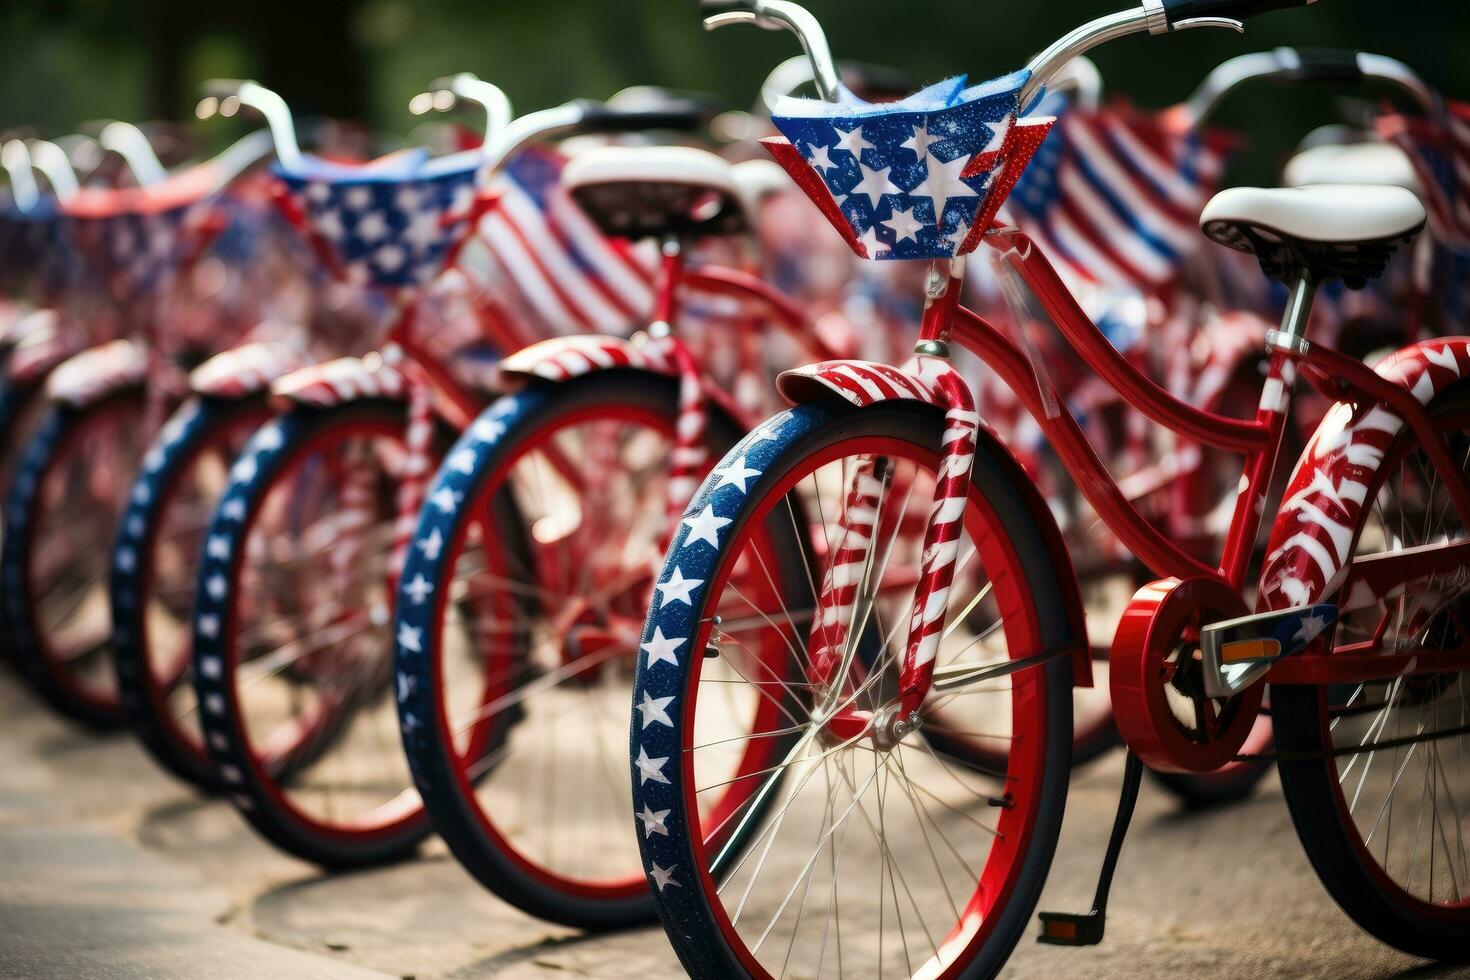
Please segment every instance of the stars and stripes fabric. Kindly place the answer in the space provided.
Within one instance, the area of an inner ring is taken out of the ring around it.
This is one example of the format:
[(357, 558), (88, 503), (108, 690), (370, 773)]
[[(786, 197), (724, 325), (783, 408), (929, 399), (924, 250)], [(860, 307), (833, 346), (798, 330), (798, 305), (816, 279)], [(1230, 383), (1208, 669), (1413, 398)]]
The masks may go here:
[(495, 302), (501, 313), (516, 322), (524, 336), (537, 337), (581, 332), (622, 333), (647, 322), (653, 307), (657, 254), (603, 235), (570, 196), (560, 180), (566, 157), (550, 150), (531, 147), (509, 161), (492, 186), (498, 202), (484, 216), (455, 259), (458, 270)]
[(1442, 113), (1433, 118), (1416, 118), (1388, 112), (1376, 119), (1376, 127), (1380, 136), (1394, 143), (1407, 152), (1422, 185), (1422, 194), (1432, 231), (1441, 244), (1461, 250), (1470, 250), (1470, 152), (1470, 104), (1446, 101)]
[(195, 203), (156, 211), (127, 209), (111, 213), (71, 214), (67, 220), (72, 230), (71, 235), (102, 284), (117, 303), (128, 303), (159, 294), (172, 282), (174, 273), (185, 258), (192, 242), (191, 228), (197, 216)]
[(849, 94), (836, 103), (786, 99), (773, 106), (773, 121), (783, 136), (763, 141), (775, 160), (786, 169), (860, 257), (871, 259), (940, 259), (968, 253), (978, 244), (982, 232), (1051, 126), (1050, 117), (1017, 120), (1019, 92), (1029, 76), (1024, 71), (969, 88), (961, 77), (946, 81), (893, 104), (867, 105)]
[(471, 151), (425, 162), (419, 157), (409, 158), (406, 164), (392, 168), (363, 167), (345, 168), (339, 164), (316, 166), (310, 157), (297, 171), (277, 167), (276, 172), (286, 187), (297, 216), (310, 230), (338, 270), (350, 283), (391, 290), (428, 284), (441, 270), (453, 245), (460, 239), (472, 203), (481, 156)]
[(1065, 279), (1115, 288), (1154, 290), (1175, 280), (1187, 259), (1205, 243), (1198, 230), (1198, 214), (1216, 189), (1227, 159), (1229, 143), (1217, 133), (1179, 132), (1168, 125), (1168, 116), (1119, 104), (1091, 110), (1065, 108), (1005, 205), (1009, 217), (1039, 245)]

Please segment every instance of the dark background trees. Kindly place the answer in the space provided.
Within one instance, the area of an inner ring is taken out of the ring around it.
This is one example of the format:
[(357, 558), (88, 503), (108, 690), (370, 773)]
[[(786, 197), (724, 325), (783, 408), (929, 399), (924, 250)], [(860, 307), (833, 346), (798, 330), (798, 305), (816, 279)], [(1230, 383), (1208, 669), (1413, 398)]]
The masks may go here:
[[(389, 133), (408, 131), (406, 101), (428, 78), (470, 69), (503, 85), (522, 110), (579, 95), (606, 95), (627, 84), (653, 82), (717, 92), (739, 106), (749, 104), (765, 71), (795, 50), (790, 37), (749, 30), (703, 35), (692, 0), (240, 0), (9, 0), (0, 9), (0, 128), (26, 126), (61, 133), (93, 118), (187, 118), (203, 77), (252, 76), (282, 92), (299, 111), (362, 119)], [(1214, 64), (1230, 55), (1285, 44), (1360, 48), (1402, 58), (1448, 94), (1470, 99), (1470, 4), (1443, 0), (1322, 0), (1312, 8), (1260, 18), (1245, 36), (1209, 30), (1167, 39), (1134, 38), (1105, 48), (1096, 56), (1111, 89), (1152, 107), (1183, 98)], [(961, 72), (984, 78), (1019, 67), (1030, 54), (1076, 22), (1122, 5), (1113, 0), (810, 0), (809, 6), (824, 19), (838, 55), (892, 65), (926, 81)], [(1262, 169), (1301, 133), (1334, 117), (1341, 88), (1283, 89), (1259, 85), (1231, 100), (1220, 121), (1251, 132), (1255, 146), (1243, 166)]]

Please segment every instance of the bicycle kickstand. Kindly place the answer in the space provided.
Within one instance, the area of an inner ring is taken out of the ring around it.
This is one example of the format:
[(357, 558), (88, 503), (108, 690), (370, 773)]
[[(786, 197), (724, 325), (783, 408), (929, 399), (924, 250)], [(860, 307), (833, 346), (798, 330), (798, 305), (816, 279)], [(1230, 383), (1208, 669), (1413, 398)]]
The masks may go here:
[(1129, 751), (1126, 756), (1124, 779), (1115, 820), (1100, 873), (1091, 911), (1086, 913), (1040, 912), (1041, 932), (1037, 940), (1042, 943), (1066, 946), (1090, 946), (1100, 944), (1104, 936), (1107, 904), (1111, 884), (1123, 843), (1130, 825), (1142, 780), (1143, 764), (1133, 752)]

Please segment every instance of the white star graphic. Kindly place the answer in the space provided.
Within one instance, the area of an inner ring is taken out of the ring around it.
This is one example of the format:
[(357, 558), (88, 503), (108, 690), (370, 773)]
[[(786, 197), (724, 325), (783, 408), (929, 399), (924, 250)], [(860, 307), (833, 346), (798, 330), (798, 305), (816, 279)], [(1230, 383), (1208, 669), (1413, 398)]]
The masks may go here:
[(1293, 637), (1293, 641), (1304, 645), (1309, 644), (1317, 638), (1328, 626), (1326, 617), (1318, 613), (1300, 619), (1300, 627)]
[(970, 162), (970, 158), (962, 155), (947, 163), (943, 162), (932, 156), (928, 159), (926, 177), (914, 191), (914, 196), (926, 196), (932, 198), (936, 219), (936, 226), (942, 225), (945, 206), (949, 200), (962, 197), (978, 197), (977, 192), (963, 181), (959, 175)]
[(886, 247), (878, 237), (875, 226), (867, 229), (859, 239), (865, 250), (868, 259), (878, 259), (881, 253), (888, 251)]
[[(151, 498), (151, 491), (148, 484), (141, 483), (136, 485), (133, 491), (132, 496), (133, 501), (138, 504), (146, 504)], [(31, 483), (27, 482), (22, 486), (22, 492), (30, 492)]]
[(714, 472), (720, 479), (714, 488), (714, 492), (726, 486), (736, 486), (742, 494), (746, 493), (748, 480), (759, 475), (761, 471), (754, 469), (746, 468), (746, 455), (741, 455), (725, 467), (717, 468)]
[(209, 679), (217, 679), (221, 676), (222, 670), (222, 663), (220, 657), (213, 655), (207, 655), (200, 658), (199, 663), (201, 675)]
[(471, 432), (474, 438), (483, 442), (491, 442), (496, 440), (504, 434), (507, 428), (505, 424), (497, 418), (480, 418), (472, 425)]
[(443, 233), (440, 224), (440, 213), (436, 210), (422, 210), (415, 213), (404, 233), (404, 239), (420, 252), (424, 252), (439, 241)]
[(665, 821), (671, 810), (652, 811), (650, 807), (645, 803), (642, 812), (637, 814), (638, 819), (642, 822), (645, 838), (657, 833), (664, 836), (669, 836)]
[(323, 203), (329, 199), (331, 195), (331, 190), (328, 184), (321, 182), (314, 182), (308, 185), (304, 195), (307, 200), (314, 203), (319, 204)]
[(284, 442), (282, 433), (279, 425), (275, 423), (270, 423), (258, 430), (253, 440), (257, 448), (264, 451), (274, 451), (280, 449)]
[(198, 632), (203, 636), (207, 638), (216, 638), (219, 630), (219, 619), (217, 615), (211, 614), (205, 614), (198, 617), (196, 625)]
[(641, 702), (636, 706), (642, 717), (642, 728), (646, 729), (649, 725), (656, 722), (672, 728), (672, 720), (665, 710), (669, 704), (676, 700), (673, 696), (662, 698), (654, 699), (645, 690)]
[(914, 208), (905, 211), (895, 207), (892, 218), (880, 222), (886, 227), (893, 231), (896, 237), (895, 243), (916, 239), (917, 233), (925, 227), (923, 223), (917, 220), (913, 215)]
[(318, 234), (333, 242), (340, 241), (345, 235), (345, 230), (341, 220), (340, 213), (335, 209), (328, 208), (319, 212), (313, 221), (313, 225)]
[(442, 514), (451, 514), (456, 508), (458, 503), (462, 497), (462, 493), (458, 493), (447, 487), (442, 487), (430, 496), (430, 501)]
[(128, 547), (118, 549), (115, 556), (115, 564), (118, 569), (125, 573), (130, 573), (136, 566), (136, 554), (132, 548)]
[(410, 185), (406, 185), (397, 191), (394, 200), (395, 207), (402, 211), (412, 213), (420, 210), (423, 203), (423, 197), (418, 189)]
[(863, 179), (848, 193), (850, 197), (865, 196), (869, 197), (872, 209), (877, 209), (884, 195), (899, 195), (904, 192), (890, 179), (889, 175), (892, 168), (872, 169), (860, 164), (859, 168)]
[(217, 574), (208, 579), (206, 583), (206, 590), (210, 597), (217, 601), (223, 600), (227, 590), (227, 582), (223, 575)]
[(779, 416), (772, 419), (751, 434), (751, 441), (774, 441), (787, 420), (787, 416)]
[(404, 586), (404, 591), (415, 605), (422, 605), (426, 599), (428, 594), (433, 591), (433, 585), (420, 573), (410, 582)]
[(401, 269), (407, 260), (407, 255), (404, 249), (396, 244), (389, 244), (380, 247), (375, 251), (373, 260), (377, 267), (386, 273), (394, 273)]
[(245, 504), (243, 500), (238, 498), (233, 498), (225, 501), (221, 508), (221, 515), (223, 519), (234, 521), (238, 521), (243, 520), (245, 513)]
[(452, 453), (447, 462), (450, 469), (466, 475), (473, 473), (477, 457), (475, 451), (467, 446)]
[(165, 456), (164, 450), (162, 446), (156, 446), (149, 450), (144, 459), (145, 469), (151, 472), (155, 472), (162, 466)]
[(659, 592), (662, 602), (666, 604), (680, 602), (692, 606), (691, 591), (702, 584), (703, 580), (688, 579), (684, 578), (680, 569), (677, 565), (672, 576), (664, 582), (656, 584), (655, 589)]
[(366, 243), (376, 242), (387, 236), (389, 229), (386, 219), (381, 211), (375, 210), (368, 212), (361, 217), (356, 227), (356, 236)]
[(346, 190), (342, 197), (343, 204), (348, 209), (360, 211), (370, 206), (372, 202), (372, 194), (366, 187), (354, 187)]
[(688, 547), (701, 540), (718, 550), (719, 546), (718, 531), (732, 523), (732, 519), (719, 517), (714, 514), (712, 505), (706, 505), (699, 515), (683, 519), (682, 524), (690, 528), (690, 534), (686, 537), (684, 547)]
[(838, 141), (835, 148), (848, 151), (860, 160), (860, 154), (863, 149), (875, 148), (873, 144), (869, 142), (864, 138), (861, 124), (848, 132), (834, 128), (838, 136)]
[(829, 147), (821, 145), (811, 144), (808, 148), (807, 160), (812, 167), (817, 169), (824, 174), (834, 166), (830, 156)]
[(921, 162), (928, 155), (930, 146), (937, 142), (942, 141), (943, 137), (931, 136), (926, 125), (920, 125), (915, 127), (911, 136), (901, 144), (902, 148), (912, 150)]
[(230, 555), (230, 544), (227, 535), (211, 535), (208, 539), (206, 549), (207, 557), (219, 560), (228, 560)]
[(439, 529), (435, 528), (427, 539), (419, 540), (416, 545), (429, 561), (437, 560), (442, 549), (443, 539)]
[(255, 458), (250, 455), (242, 455), (233, 466), (231, 472), (232, 479), (237, 482), (248, 482), (255, 477), (257, 470)]
[(397, 639), (398, 644), (403, 648), (415, 653), (421, 653), (422, 629), (409, 626), (408, 624), (400, 624)]
[(668, 784), (669, 780), (662, 772), (662, 767), (668, 762), (668, 757), (650, 758), (641, 745), (635, 763), (639, 772), (639, 780), (640, 786), (650, 780), (659, 783)]
[(672, 865), (666, 869), (660, 867), (657, 863), (650, 862), (650, 875), (659, 891), (662, 892), (666, 886), (680, 887), (678, 882), (674, 880), (672, 872), (678, 865)]
[(676, 667), (678, 666), (678, 660), (674, 653), (686, 642), (688, 638), (666, 638), (662, 633), (660, 628), (656, 626), (653, 638), (649, 641), (640, 645), (640, 649), (647, 653), (646, 666), (650, 668), (660, 662), (667, 662)]

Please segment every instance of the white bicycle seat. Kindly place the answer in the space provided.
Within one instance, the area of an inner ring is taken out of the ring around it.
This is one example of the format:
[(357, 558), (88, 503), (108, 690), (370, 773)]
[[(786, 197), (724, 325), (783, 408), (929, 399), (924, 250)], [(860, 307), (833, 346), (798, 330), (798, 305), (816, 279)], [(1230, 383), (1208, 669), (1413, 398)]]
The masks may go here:
[(637, 239), (672, 234), (728, 234), (744, 228), (743, 202), (731, 165), (717, 155), (701, 149), (677, 146), (639, 147), (605, 146), (586, 151), (569, 162), (563, 172), (563, 183), (593, 221), (608, 235)]
[(1418, 195), (1422, 193), (1422, 187), (1409, 157), (1401, 148), (1381, 141), (1353, 144), (1316, 146), (1296, 154), (1287, 164), (1282, 174), (1285, 185), (1298, 186), (1325, 184), (1354, 185), (1381, 185), (1402, 187)]

